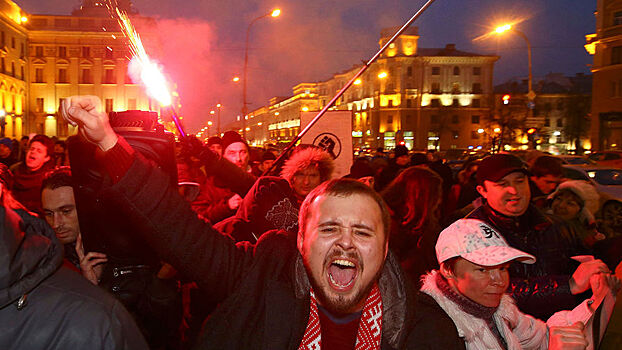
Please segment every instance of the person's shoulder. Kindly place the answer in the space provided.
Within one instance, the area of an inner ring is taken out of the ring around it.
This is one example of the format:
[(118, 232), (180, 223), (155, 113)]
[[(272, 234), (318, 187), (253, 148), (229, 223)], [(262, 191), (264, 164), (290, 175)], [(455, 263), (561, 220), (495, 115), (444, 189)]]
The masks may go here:
[(102, 289), (92, 284), (77, 272), (72, 271), (65, 267), (61, 267), (30, 293), (29, 298), (39, 315), (51, 324), (56, 323), (62, 324), (61, 329), (62, 344), (89, 344), (94, 348), (116, 347), (121, 346), (143, 349), (147, 348), (142, 337), (131, 316), (119, 301)]
[(11, 165), (9, 168), (14, 175), (16, 174), (14, 173), (21, 171), (21, 165), (25, 163), (21, 161), (19, 162), (17, 162)]
[(280, 186), (289, 186), (289, 185), (288, 181), (280, 177), (274, 176), (262, 176), (257, 178), (256, 182), (254, 184), (254, 188), (259, 188), (265, 186), (271, 186), (275, 185)]
[(270, 230), (260, 236), (260, 237), (256, 244), (256, 247), (265, 248), (278, 251), (284, 249), (296, 249), (297, 234), (289, 231), (283, 230)]
[(115, 310), (119, 305), (117, 300), (100, 288), (95, 286), (79, 274), (64, 267), (63, 266), (40, 285), (41, 291), (52, 297), (57, 297), (58, 302), (66, 305), (67, 309), (85, 315), (97, 316), (107, 318), (116, 312)]
[(460, 337), (455, 324), (446, 312), (441, 307), (434, 298), (427, 294), (420, 292), (416, 294), (415, 311), (415, 321), (407, 343), (407, 349), (465, 349), (464, 340)]

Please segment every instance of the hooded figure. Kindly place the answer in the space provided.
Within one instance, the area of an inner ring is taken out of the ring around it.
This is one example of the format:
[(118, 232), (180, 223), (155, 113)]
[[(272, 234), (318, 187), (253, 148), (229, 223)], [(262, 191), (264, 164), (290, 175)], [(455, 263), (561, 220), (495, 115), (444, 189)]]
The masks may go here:
[[(63, 260), (63, 249), (51, 228), (43, 221), (22, 210), (13, 210), (4, 205), (0, 209), (0, 315), (0, 349), (147, 349), (147, 345), (131, 317), (120, 303), (76, 273), (64, 267), (60, 267)], [(7, 203), (7, 194), (3, 192), (3, 202)]]

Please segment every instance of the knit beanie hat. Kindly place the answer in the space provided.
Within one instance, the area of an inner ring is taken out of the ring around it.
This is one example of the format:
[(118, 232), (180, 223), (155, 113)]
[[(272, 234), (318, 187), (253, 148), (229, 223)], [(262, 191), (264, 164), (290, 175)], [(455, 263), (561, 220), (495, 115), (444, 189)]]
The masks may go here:
[(397, 145), (394, 149), (395, 158), (397, 158), (401, 156), (408, 155), (408, 148), (405, 146), (401, 145)]
[(12, 140), (9, 138), (5, 137), (0, 139), (0, 144), (2, 144), (6, 146), (10, 149), (12, 149)]
[(211, 136), (207, 141), (207, 146), (210, 146), (214, 144), (218, 144), (222, 145), (222, 139), (220, 137), (216, 136)]
[(225, 151), (227, 147), (233, 143), (240, 142), (244, 143), (247, 147), (248, 149), (248, 145), (247, 143), (237, 132), (233, 131), (229, 131), (225, 132), (222, 138), (222, 147), (223, 151)]
[(564, 191), (570, 191), (583, 201), (583, 205), (579, 215), (580, 217), (588, 222), (595, 222), (594, 215), (599, 208), (599, 204), (600, 196), (592, 184), (583, 180), (570, 180), (560, 184), (555, 191), (548, 196), (548, 199), (552, 199)]
[(272, 160), (276, 160), (276, 156), (270, 151), (264, 151), (264, 154), (263, 152), (261, 160), (264, 161)]

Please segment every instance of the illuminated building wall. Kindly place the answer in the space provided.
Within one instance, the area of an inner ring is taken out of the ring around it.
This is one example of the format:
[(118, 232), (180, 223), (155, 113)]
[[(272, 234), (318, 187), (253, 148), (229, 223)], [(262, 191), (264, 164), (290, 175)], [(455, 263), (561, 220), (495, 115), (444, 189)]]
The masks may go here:
[(585, 36), (587, 40), (586, 50), (593, 55), (593, 64), (591, 70), (593, 74), (591, 126), (590, 130), (592, 150), (622, 149), (622, 0), (597, 0), (596, 19), (596, 33)]
[[(334, 105), (334, 109), (352, 111), (353, 139), (355, 147), (381, 147), (392, 148), (402, 142), (411, 149), (435, 148), (439, 149), (466, 148), (471, 145), (477, 146), (483, 141), (477, 131), (490, 116), (493, 105), (492, 77), (494, 63), (498, 58), (459, 51), (452, 45), (437, 49), (418, 48), (417, 41), (419, 37), (416, 27), (409, 29), (402, 35), (387, 50)], [(267, 141), (273, 143), (290, 141), (300, 128), (295, 125), (305, 107), (311, 111), (320, 111), (360, 69), (360, 65), (333, 75), (329, 80), (313, 83), (302, 83), (293, 88), (294, 92), (292, 96), (271, 99), (268, 108), (269, 112), (262, 117), (262, 126), (269, 128)], [(382, 31), (379, 45), (384, 45), (396, 29), (390, 28)], [(475, 126), (472, 120), (481, 120)], [(239, 128), (235, 122), (230, 128)], [(475, 138), (471, 131), (477, 134)]]
[[(5, 136), (18, 138), (29, 133), (38, 133), (65, 138), (75, 132), (57, 113), (61, 100), (69, 96), (89, 94), (99, 96), (106, 111), (120, 111), (132, 109), (149, 110), (158, 110), (157, 103), (152, 103), (138, 85), (132, 84), (126, 75), (129, 52), (115, 20), (111, 19), (99, 1), (84, 0), (82, 7), (69, 16), (27, 14), (11, 1), (0, 0), (0, 120), (5, 113)], [(134, 23), (140, 30), (146, 44), (155, 43), (153, 34), (142, 29), (156, 27), (152, 19), (141, 17), (131, 17)], [(121, 5), (133, 12), (130, 1), (122, 1)]]
[(27, 90), (27, 63), (26, 59), (27, 31), (24, 26), (27, 14), (11, 1), (0, 1), (0, 124), (5, 137), (22, 137), (22, 124), (24, 119)]

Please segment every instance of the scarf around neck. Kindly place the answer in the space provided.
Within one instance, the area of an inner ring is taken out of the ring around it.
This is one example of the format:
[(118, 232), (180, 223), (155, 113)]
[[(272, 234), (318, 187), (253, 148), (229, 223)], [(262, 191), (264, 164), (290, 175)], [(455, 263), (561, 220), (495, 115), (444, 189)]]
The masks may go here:
[(495, 323), (493, 316), (499, 307), (487, 307), (475, 302), (468, 298), (456, 292), (452, 288), (440, 273), (437, 273), (435, 281), (442, 294), (457, 305), (463, 311), (486, 322), (487, 325), (503, 349), (507, 349), (507, 344)]
[[(381, 334), (382, 328), (382, 300), (378, 286), (375, 284), (370, 293), (365, 303), (358, 329), (356, 341), (355, 350), (373, 350), (380, 349)], [(301, 343), (298, 350), (321, 350), (321, 328), (317, 300), (313, 288), (310, 291), (310, 314), (308, 323)]]

